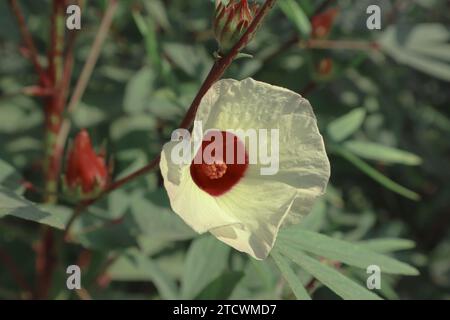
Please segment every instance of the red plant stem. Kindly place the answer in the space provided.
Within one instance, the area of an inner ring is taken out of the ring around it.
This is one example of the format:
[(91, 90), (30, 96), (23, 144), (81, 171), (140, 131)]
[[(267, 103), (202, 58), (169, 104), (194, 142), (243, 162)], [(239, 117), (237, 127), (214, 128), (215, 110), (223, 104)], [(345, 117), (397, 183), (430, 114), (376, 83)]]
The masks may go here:
[[(52, 7), (50, 34), (50, 49), (48, 53), (49, 66), (48, 69), (48, 75), (51, 85), (54, 89), (53, 95), (47, 99), (45, 110), (45, 162), (44, 172), (45, 180), (45, 203), (56, 203), (57, 199), (58, 182), (60, 171), (60, 159), (63, 153), (62, 148), (58, 148), (55, 142), (56, 138), (61, 126), (64, 107), (63, 55), (64, 39), (64, 31), (65, 27), (64, 20), (64, 0), (53, 0)], [(47, 299), (52, 285), (53, 274), (56, 267), (57, 259), (53, 230), (49, 227), (42, 227), (42, 237), (36, 248), (36, 299)]]
[(20, 7), (16, 0), (8, 0), (9, 5), (12, 11), (16, 18), (20, 30), (21, 36), (25, 44), (29, 51), (30, 55), (30, 60), (34, 66), (35, 70), (39, 77), (41, 84), (45, 87), (50, 87), (50, 81), (48, 77), (40, 63), (38, 57), (38, 53), (33, 40), (30, 32), (25, 21), (24, 16)]
[(64, 106), (63, 73), (63, 57), (64, 35), (64, 0), (53, 0), (51, 20), (50, 39), (50, 49), (48, 54), (49, 64), (48, 72), (51, 83), (55, 90), (54, 95), (48, 99), (45, 111), (46, 148), (45, 161), (45, 173), (46, 191), (48, 194), (46, 197), (46, 202), (55, 202), (55, 196), (53, 195), (57, 189), (60, 169), (60, 161), (63, 151), (55, 142), (61, 126)]
[(0, 262), (2, 262), (5, 267), (10, 273), (13, 279), (21, 289), (29, 294), (33, 293), (32, 292), (31, 286), (28, 284), (25, 277), (20, 270), (18, 266), (13, 259), (6, 250), (1, 247), (0, 248)]
[(55, 269), (56, 265), (56, 255), (55, 248), (54, 233), (52, 229), (48, 227), (43, 227), (43, 235), (41, 241), (37, 244), (36, 251), (36, 270), (37, 276), (36, 291), (35, 295), (36, 299), (46, 299), (48, 295), (51, 288), (52, 282), (53, 273)]
[[(210, 71), (192, 102), (179, 127), (188, 129), (192, 125), (200, 103), (203, 97), (215, 82), (220, 79), (239, 53), (248, 43), (261, 24), (263, 20), (277, 0), (266, 0), (256, 15), (249, 27), (240, 39), (228, 53), (224, 56), (219, 58), (213, 65)], [(70, 230), (73, 223), (76, 219), (85, 209), (110, 192), (115, 190), (141, 176), (153, 170), (159, 163), (160, 159), (160, 155), (158, 155), (148, 164), (142, 168), (127, 176), (110, 184), (98, 197), (83, 202), (81, 206), (77, 208), (66, 226), (65, 235), (66, 240)]]

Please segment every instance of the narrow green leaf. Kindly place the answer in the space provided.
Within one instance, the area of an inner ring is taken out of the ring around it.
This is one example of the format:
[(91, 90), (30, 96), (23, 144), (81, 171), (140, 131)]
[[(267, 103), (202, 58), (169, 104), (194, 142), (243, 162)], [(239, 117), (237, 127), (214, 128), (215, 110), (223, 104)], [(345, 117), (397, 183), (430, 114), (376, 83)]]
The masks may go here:
[[(408, 34), (406, 39), (398, 34), (404, 35), (405, 31), (393, 26), (388, 27), (382, 35), (379, 41), (384, 51), (398, 62), (404, 64), (435, 77), (446, 81), (450, 81), (450, 64), (447, 62), (450, 61), (450, 54), (443, 51), (446, 49), (445, 43), (448, 37), (448, 32), (444, 26), (435, 24), (434, 26), (425, 23), (416, 25), (412, 31)], [(438, 37), (434, 39), (431, 38), (434, 33)], [(417, 48), (428, 48), (425, 50), (421, 49), (417, 50)], [(438, 49), (433, 51), (433, 47)], [(440, 31), (437, 29), (443, 29)]]
[(336, 119), (330, 123), (327, 127), (327, 131), (330, 136), (334, 141), (338, 142), (344, 140), (358, 130), (361, 126), (365, 118), (366, 112), (363, 108), (357, 108), (346, 114)]
[(166, 5), (160, 0), (154, 0), (150, 1), (144, 1), (144, 5), (146, 9), (146, 10), (151, 17), (151, 18), (155, 20), (159, 26), (168, 31), (172, 29), (166, 10)]
[(324, 235), (306, 230), (299, 229), (294, 232), (287, 230), (279, 234), (279, 241), (288, 247), (298, 250), (302, 250), (310, 252), (316, 255), (339, 261), (349, 265), (365, 269), (371, 265), (378, 265), (383, 273), (409, 275), (418, 275), (418, 271), (414, 268), (404, 263), (387, 256), (377, 253), (357, 244), (344, 241), (339, 239), (328, 237)]
[(209, 283), (220, 275), (225, 269), (230, 250), (230, 247), (222, 243), (213, 237), (211, 236), (206, 236), (197, 239), (194, 241), (188, 251), (185, 263), (181, 289), (181, 299), (192, 299), (198, 295)]
[(158, 292), (163, 299), (178, 299), (176, 282), (168, 276), (152, 259), (142, 254), (135, 249), (131, 249), (124, 254), (109, 268), (108, 273), (111, 277), (113, 279), (117, 281), (141, 281), (145, 280), (153, 282), (158, 290)]
[(412, 240), (395, 238), (385, 238), (383, 239), (376, 239), (366, 240), (358, 242), (358, 245), (376, 252), (382, 253), (386, 253), (410, 249), (415, 247), (415, 243)]
[(395, 163), (407, 165), (418, 165), (422, 162), (421, 158), (416, 155), (409, 152), (371, 142), (351, 140), (344, 143), (344, 147), (353, 153), (363, 158), (372, 160), (381, 161), (387, 163)]
[(210, 283), (195, 299), (198, 300), (224, 300), (228, 299), (231, 294), (236, 286), (245, 274), (242, 272), (234, 271), (230, 271), (224, 273)]
[(147, 54), (149, 59), (159, 71), (161, 67), (161, 60), (156, 33), (155, 24), (153, 20), (148, 18), (145, 20), (143, 16), (137, 11), (133, 11), (132, 14), (134, 20), (141, 34), (144, 38), (146, 47)]
[(294, 0), (283, 0), (278, 2), (279, 6), (288, 19), (292, 21), (298, 30), (301, 35), (306, 38), (310, 36), (311, 30), (311, 25), (309, 19), (303, 10), (298, 3)]
[(343, 157), (354, 165), (367, 175), (388, 189), (401, 195), (409, 199), (417, 201), (421, 197), (416, 193), (402, 186), (379, 172), (372, 167), (361, 159), (344, 148), (339, 146), (335, 146), (331, 149)]
[(335, 269), (322, 263), (298, 250), (294, 250), (291, 248), (280, 244), (279, 247), (280, 251), (286, 256), (291, 259), (302, 268), (313, 276), (319, 281), (329, 288), (338, 295), (344, 299), (353, 300), (379, 300), (381, 298), (345, 276)]
[(271, 255), (284, 278), (287, 282), (292, 290), (297, 299), (302, 300), (311, 300), (311, 298), (304, 287), (299, 278), (295, 273), (290, 266), (288, 261), (276, 250), (272, 250)]

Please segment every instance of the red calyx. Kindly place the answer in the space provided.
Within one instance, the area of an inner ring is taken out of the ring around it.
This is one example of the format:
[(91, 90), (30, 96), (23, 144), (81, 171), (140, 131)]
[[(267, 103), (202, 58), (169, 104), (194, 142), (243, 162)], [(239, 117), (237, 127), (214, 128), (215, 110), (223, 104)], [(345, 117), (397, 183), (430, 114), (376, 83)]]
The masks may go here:
[(332, 72), (333, 66), (333, 60), (330, 58), (325, 58), (321, 60), (320, 61), (316, 67), (316, 69), (319, 74), (319, 75), (324, 76), (328, 75)]
[(333, 24), (338, 13), (338, 9), (334, 8), (333, 8), (324, 12), (313, 17), (312, 17), (311, 21), (312, 29), (312, 36), (315, 38), (323, 38), (327, 37), (331, 30)]
[(72, 147), (69, 152), (67, 162), (65, 179), (69, 188), (76, 188), (80, 185), (83, 192), (88, 193), (97, 188), (103, 189), (106, 185), (108, 180), (108, 171), (104, 157), (96, 154), (92, 146), (90, 137), (87, 131), (83, 129), (78, 134), (76, 137)]

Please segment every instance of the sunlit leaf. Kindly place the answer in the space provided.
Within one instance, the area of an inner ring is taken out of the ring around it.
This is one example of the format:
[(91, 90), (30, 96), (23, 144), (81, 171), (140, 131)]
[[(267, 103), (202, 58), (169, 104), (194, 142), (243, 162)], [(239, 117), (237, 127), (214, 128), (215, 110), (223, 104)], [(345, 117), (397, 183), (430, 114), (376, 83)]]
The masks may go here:
[(336, 119), (329, 124), (327, 128), (327, 132), (333, 140), (338, 142), (343, 140), (350, 136), (360, 128), (364, 120), (366, 114), (365, 110), (361, 108), (357, 108), (342, 116)]
[(357, 155), (363, 158), (380, 161), (387, 163), (397, 163), (407, 165), (418, 165), (422, 162), (421, 158), (416, 155), (409, 152), (390, 147), (384, 146), (376, 143), (364, 141), (351, 140), (344, 143), (345, 148)]
[(376, 170), (368, 164), (355, 155), (345, 149), (341, 147), (336, 146), (332, 149), (346, 159), (370, 177), (388, 189), (397, 193), (403, 196), (412, 200), (419, 200), (420, 196), (416, 193), (400, 185)]
[(366, 289), (352, 280), (348, 278), (340, 272), (333, 268), (325, 264), (318, 261), (299, 250), (295, 250), (290, 247), (279, 244), (278, 248), (284, 255), (292, 260), (302, 268), (338, 295), (344, 299), (353, 300), (378, 300), (380, 297)]
[(317, 255), (365, 269), (371, 265), (376, 265), (380, 267), (383, 273), (387, 273), (409, 275), (417, 275), (418, 271), (414, 268), (404, 263), (387, 256), (382, 255), (357, 244), (333, 238), (318, 233), (298, 229), (300, 230), (286, 230), (279, 235), (279, 241), (285, 246), (295, 249), (307, 251)]
[(280, 0), (278, 4), (287, 18), (293, 22), (295, 26), (303, 37), (309, 37), (311, 30), (311, 25), (309, 19), (305, 13), (300, 5), (294, 0)]

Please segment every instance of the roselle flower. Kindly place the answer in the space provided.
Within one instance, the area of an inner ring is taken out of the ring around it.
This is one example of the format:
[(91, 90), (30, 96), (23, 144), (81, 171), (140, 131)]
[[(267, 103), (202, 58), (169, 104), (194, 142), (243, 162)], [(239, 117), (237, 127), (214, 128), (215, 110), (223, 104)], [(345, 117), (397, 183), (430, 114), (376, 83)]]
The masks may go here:
[[(172, 141), (164, 146), (161, 156), (160, 167), (172, 209), (190, 226), (198, 233), (208, 232), (229, 245), (258, 259), (266, 258), (274, 244), (280, 227), (299, 222), (310, 210), (316, 198), (324, 193), (330, 174), (330, 166), (313, 111), (308, 101), (292, 91), (250, 79), (241, 81), (222, 80), (214, 84), (202, 100), (197, 113), (192, 134), (178, 130), (172, 136)], [(257, 137), (256, 150), (249, 141)]]
[(252, 22), (258, 8), (256, 4), (249, 5), (248, 0), (231, 0), (225, 5), (222, 0), (216, 0), (216, 7), (213, 27), (216, 39), (218, 41), (221, 53), (225, 53), (233, 47), (240, 39)]
[(332, 28), (334, 21), (338, 14), (338, 9), (332, 8), (322, 13), (312, 17), (311, 21), (312, 29), (312, 38), (326, 38), (329, 34)]
[(90, 197), (94, 196), (104, 189), (108, 182), (108, 177), (109, 175), (108, 168), (105, 162), (104, 156), (97, 154), (93, 148), (90, 137), (87, 131), (83, 129), (77, 135), (68, 153), (65, 172), (64, 181), (65, 188), (72, 194), (82, 197)]

